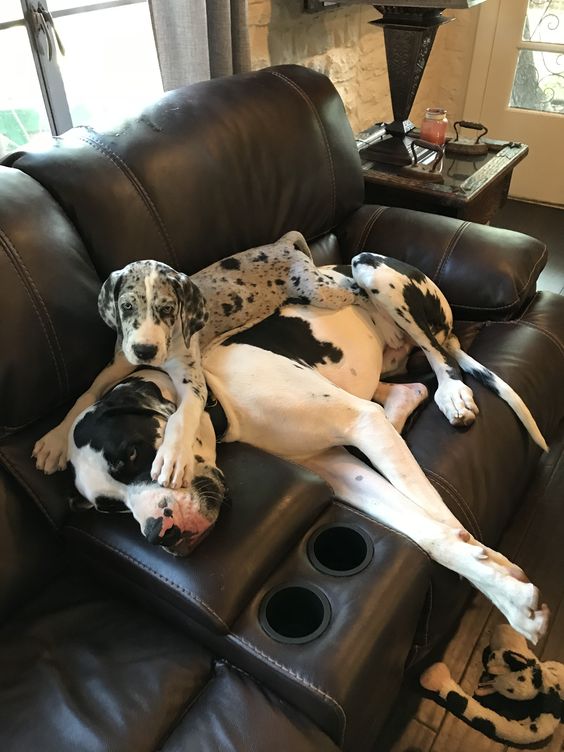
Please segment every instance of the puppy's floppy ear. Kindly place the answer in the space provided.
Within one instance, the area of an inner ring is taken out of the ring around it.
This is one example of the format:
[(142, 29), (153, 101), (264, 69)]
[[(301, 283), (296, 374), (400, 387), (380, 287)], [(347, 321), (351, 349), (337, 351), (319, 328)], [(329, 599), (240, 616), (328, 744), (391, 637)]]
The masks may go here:
[(183, 335), (187, 348), (189, 345), (191, 336), (198, 331), (203, 328), (209, 317), (206, 306), (206, 301), (198, 286), (193, 283), (188, 275), (181, 273), (176, 273), (174, 280), (174, 285), (177, 295), (180, 307), (180, 315)]
[(108, 326), (120, 333), (120, 319), (117, 307), (117, 302), (122, 282), (122, 270), (118, 270), (111, 273), (107, 280), (103, 284), (98, 297), (98, 310), (101, 317)]

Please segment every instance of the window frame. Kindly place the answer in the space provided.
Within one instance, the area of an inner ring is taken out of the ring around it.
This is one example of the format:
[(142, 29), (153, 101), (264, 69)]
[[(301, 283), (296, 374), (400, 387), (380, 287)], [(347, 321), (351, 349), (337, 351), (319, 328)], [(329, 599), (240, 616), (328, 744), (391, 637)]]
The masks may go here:
[(62, 53), (57, 44), (55, 26), (57, 18), (130, 5), (145, 3), (148, 0), (109, 0), (50, 12), (48, 8), (48, 0), (20, 0), (22, 11), (22, 18), (0, 23), (0, 31), (19, 26), (25, 26), (27, 33), (49, 125), (54, 136), (61, 134), (73, 127), (71, 115), (61, 71), (57, 63), (57, 55)]

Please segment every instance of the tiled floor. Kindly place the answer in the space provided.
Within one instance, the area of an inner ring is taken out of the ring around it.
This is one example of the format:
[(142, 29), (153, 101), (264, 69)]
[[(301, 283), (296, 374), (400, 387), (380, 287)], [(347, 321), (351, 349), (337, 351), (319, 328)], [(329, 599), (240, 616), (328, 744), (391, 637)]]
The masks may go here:
[[(562, 511), (564, 481), (564, 429), (558, 441), (553, 442), (551, 453), (544, 458), (528, 496), (501, 542), (500, 549), (523, 567), (540, 588), (544, 599), (550, 604), (552, 612), (551, 626), (548, 634), (537, 647), (537, 654), (544, 658), (564, 661), (564, 518)], [(407, 679), (401, 695), (374, 752), (504, 752), (507, 748), (490, 740), (473, 730), (429, 700), (421, 699), (416, 675)], [(549, 261), (539, 280), (538, 288), (564, 294), (564, 210), (510, 201), (491, 224), (536, 236), (545, 242), (549, 249)], [(481, 655), (495, 625), (504, 619), (483, 596), (476, 594), (465, 611), (457, 630), (444, 652), (444, 658), (454, 677), (467, 691), (472, 689), (481, 671)], [(549, 752), (562, 752), (564, 748), (564, 724), (560, 726), (550, 746), (544, 748)]]

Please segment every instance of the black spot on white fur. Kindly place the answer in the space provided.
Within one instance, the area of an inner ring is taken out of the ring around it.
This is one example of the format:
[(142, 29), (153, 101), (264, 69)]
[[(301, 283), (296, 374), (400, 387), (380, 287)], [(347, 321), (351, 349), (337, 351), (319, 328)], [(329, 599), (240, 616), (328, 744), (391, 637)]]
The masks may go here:
[(229, 257), (220, 261), (220, 266), (224, 269), (229, 269), (231, 270), (236, 269), (240, 269), (240, 260), (233, 257)]
[(343, 352), (330, 342), (319, 341), (314, 337), (310, 324), (302, 319), (295, 317), (285, 317), (277, 313), (247, 330), (236, 334), (226, 340), (222, 345), (227, 346), (231, 344), (246, 344), (270, 351), (300, 363), (306, 364), (312, 367), (330, 361), (334, 363), (340, 362), (343, 356)]
[(97, 495), (94, 500), (94, 505), (97, 511), (110, 513), (121, 512), (130, 512), (121, 499), (116, 498), (105, 495)]
[(495, 394), (499, 396), (500, 393), (496, 383), (496, 376), (485, 367), (480, 369), (476, 368), (468, 368), (467, 373), (474, 377), (478, 381), (490, 389)]

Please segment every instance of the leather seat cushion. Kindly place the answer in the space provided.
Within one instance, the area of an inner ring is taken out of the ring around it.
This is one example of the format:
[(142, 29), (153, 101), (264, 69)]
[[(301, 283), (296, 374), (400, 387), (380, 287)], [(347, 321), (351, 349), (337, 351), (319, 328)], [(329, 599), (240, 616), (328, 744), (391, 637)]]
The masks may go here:
[(273, 752), (303, 751), (322, 752), (338, 752), (337, 746), (320, 730), (294, 708), (265, 687), (255, 682), (245, 673), (224, 662), (216, 662), (214, 666), (214, 678), (207, 686), (205, 691), (188, 709), (185, 715), (161, 748), (161, 752)]
[[(118, 598), (76, 574), (57, 580), (0, 630), (0, 747), (11, 752), (77, 752), (109, 752), (150, 752), (161, 750), (189, 749), (193, 752), (208, 750), (293, 749), (332, 752), (336, 749), (327, 738), (297, 711), (230, 666), (215, 662), (213, 656), (177, 629)], [(274, 745), (252, 746), (268, 738), (269, 732), (275, 732)]]

